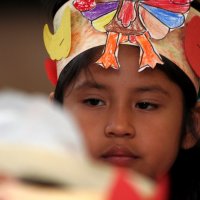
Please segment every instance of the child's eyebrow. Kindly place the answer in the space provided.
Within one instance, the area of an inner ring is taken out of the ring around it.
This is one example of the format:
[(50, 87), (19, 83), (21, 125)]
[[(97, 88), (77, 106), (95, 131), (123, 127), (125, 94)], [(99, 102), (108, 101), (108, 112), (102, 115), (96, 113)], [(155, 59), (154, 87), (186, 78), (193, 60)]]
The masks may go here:
[(133, 92), (136, 93), (144, 93), (149, 92), (153, 93), (151, 92), (156, 93), (160, 93), (166, 96), (170, 96), (169, 92), (162, 87), (158, 85), (150, 85), (148, 86), (144, 86), (136, 88), (133, 89)]
[(98, 83), (94, 81), (87, 81), (89, 80), (82, 82), (81, 83), (77, 83), (74, 87), (75, 90), (80, 90), (90, 88), (99, 89), (103, 89), (104, 91), (107, 87), (104, 85)]

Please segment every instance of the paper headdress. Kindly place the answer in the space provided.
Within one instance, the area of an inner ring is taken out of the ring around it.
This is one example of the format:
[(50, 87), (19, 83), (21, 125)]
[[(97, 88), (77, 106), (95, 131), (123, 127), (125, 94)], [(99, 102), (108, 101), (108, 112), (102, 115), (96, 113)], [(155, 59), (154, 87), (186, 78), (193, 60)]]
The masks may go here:
[[(105, 68), (111, 67), (117, 69), (121, 66), (118, 60), (118, 52), (119, 44), (123, 44), (136, 45), (140, 47), (140, 54), (139, 67), (138, 71), (141, 71), (148, 67), (154, 68), (157, 63), (163, 64), (160, 54), (165, 56), (177, 65), (189, 77), (197, 91), (199, 90), (200, 64), (198, 56), (200, 53), (200, 43), (199, 39), (200, 29), (200, 13), (192, 9), (188, 15), (191, 0), (137, 0), (133, 1), (127, 0), (112, 0), (100, 2), (95, 2), (95, 0), (70, 0), (61, 7), (57, 12), (54, 19), (54, 25), (55, 33), (53, 36), (50, 32), (47, 25), (45, 25), (44, 32), (44, 40), (46, 48), (52, 60), (55, 60), (57, 65), (57, 77), (64, 67), (75, 57), (86, 50), (96, 46), (105, 45), (104, 52), (97, 62), (100, 65)], [(187, 16), (188, 25), (183, 29)], [(47, 66), (50, 67), (51, 65), (48, 61)], [(55, 76), (53, 81), (56, 82)], [(198, 16), (193, 19), (194, 16)]]

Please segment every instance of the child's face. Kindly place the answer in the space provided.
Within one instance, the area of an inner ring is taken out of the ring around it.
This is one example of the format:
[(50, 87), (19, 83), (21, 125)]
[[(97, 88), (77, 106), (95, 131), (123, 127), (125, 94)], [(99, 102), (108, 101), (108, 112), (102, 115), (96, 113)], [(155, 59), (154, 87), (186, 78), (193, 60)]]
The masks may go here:
[(147, 69), (142, 72), (138, 72), (139, 49), (124, 45), (120, 46), (119, 55), (119, 60), (121, 67), (119, 70), (110, 69), (106, 70), (94, 64), (89, 67), (92, 76), (82, 72), (78, 78), (71, 92), (65, 90), (64, 104), (73, 114), (78, 121), (85, 137), (91, 155), (95, 158), (111, 164), (130, 168), (151, 177), (155, 177), (167, 172), (170, 168), (176, 158), (180, 145), (180, 140), (182, 127), (183, 109), (183, 98), (181, 90), (176, 84), (169, 80), (165, 74), (157, 69)]

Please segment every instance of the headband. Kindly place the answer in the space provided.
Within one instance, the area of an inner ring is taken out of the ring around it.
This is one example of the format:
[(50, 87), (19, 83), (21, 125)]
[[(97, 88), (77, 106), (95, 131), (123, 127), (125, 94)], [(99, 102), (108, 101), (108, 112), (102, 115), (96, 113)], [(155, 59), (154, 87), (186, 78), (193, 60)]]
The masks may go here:
[(57, 12), (54, 18), (54, 34), (51, 34), (47, 24), (44, 28), (44, 41), (47, 51), (50, 55), (51, 61), (48, 60), (46, 64), (49, 72), (50, 70), (55, 83), (62, 69), (75, 57), (88, 49), (102, 45), (105, 45), (104, 51), (100, 57), (96, 62), (104, 68), (113, 68), (117, 69), (121, 66), (118, 60), (118, 54), (119, 44), (135, 45), (140, 47), (140, 54), (139, 67), (138, 71), (141, 71), (148, 67), (155, 68), (157, 63), (163, 64), (162, 60), (160, 55), (164, 56), (176, 64), (191, 80), (197, 93), (199, 89), (200, 65), (198, 56), (200, 55), (200, 13), (192, 8), (190, 10), (190, 0), (149, 0), (135, 1), (125, 0), (97, 2), (93, 0), (70, 0), (63, 5)]

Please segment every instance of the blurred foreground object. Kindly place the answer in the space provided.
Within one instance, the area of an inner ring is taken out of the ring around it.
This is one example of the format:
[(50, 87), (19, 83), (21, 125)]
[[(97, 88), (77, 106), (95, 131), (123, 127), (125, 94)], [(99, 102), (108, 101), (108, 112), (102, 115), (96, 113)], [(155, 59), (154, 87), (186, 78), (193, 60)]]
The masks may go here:
[[(167, 200), (167, 188), (168, 182), (165, 178), (156, 184), (141, 175), (120, 169), (115, 169), (93, 161), (88, 158), (86, 149), (80, 131), (74, 122), (69, 113), (62, 110), (59, 106), (52, 103), (44, 97), (36, 95), (30, 95), (23, 93), (11, 91), (0, 92), (0, 175), (7, 177), (11, 177), (11, 181), (5, 178), (5, 180), (0, 177), (0, 200), (34, 200), (38, 199), (59, 200), (65, 199), (70, 200), (123, 200), (142, 200), (146, 199), (151, 200)], [(29, 184), (32, 183), (42, 183), (49, 184), (48, 188), (38, 184)]]

